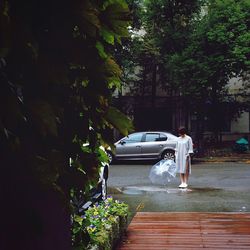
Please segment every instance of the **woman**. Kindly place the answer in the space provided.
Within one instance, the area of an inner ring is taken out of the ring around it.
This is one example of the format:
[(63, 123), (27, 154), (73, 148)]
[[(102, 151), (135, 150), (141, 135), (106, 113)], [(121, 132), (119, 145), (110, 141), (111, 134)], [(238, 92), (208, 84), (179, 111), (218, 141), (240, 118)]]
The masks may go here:
[(189, 176), (191, 173), (191, 155), (193, 152), (193, 145), (192, 138), (186, 134), (186, 130), (184, 127), (180, 127), (178, 131), (179, 135), (177, 142), (175, 152), (176, 150), (176, 159), (177, 173), (180, 173), (180, 177), (181, 183), (178, 188), (186, 188), (188, 185), (188, 180)]

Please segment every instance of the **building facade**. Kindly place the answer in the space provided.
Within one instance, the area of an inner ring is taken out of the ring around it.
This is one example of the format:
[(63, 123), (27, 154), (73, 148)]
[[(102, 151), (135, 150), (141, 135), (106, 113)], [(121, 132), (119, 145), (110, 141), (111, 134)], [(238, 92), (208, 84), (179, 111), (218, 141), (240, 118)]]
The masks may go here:
[[(199, 120), (195, 111), (195, 106), (191, 105), (192, 100), (186, 98), (177, 93), (171, 93), (159, 87), (156, 88), (155, 96), (151, 96), (150, 89), (141, 95), (141, 91), (136, 93), (131, 90), (129, 86), (125, 86), (122, 90), (114, 99), (116, 106), (133, 119), (136, 131), (155, 130), (162, 130), (171, 132), (175, 134), (179, 126), (185, 126), (193, 137), (197, 136), (198, 131), (202, 131), (204, 138), (210, 139), (213, 136), (211, 123), (208, 117), (204, 116), (202, 120)], [(237, 116), (232, 116), (232, 105), (231, 107), (227, 101), (222, 106), (222, 116), (218, 117), (218, 121), (220, 120), (219, 140), (225, 142), (225, 141), (232, 142), (241, 137), (246, 137), (250, 140), (250, 116), (249, 109), (242, 110)], [(245, 82), (236, 78), (231, 80), (228, 85), (230, 98), (235, 98), (235, 100), (245, 102), (247, 97), (250, 99), (250, 92), (246, 91), (246, 82)], [(204, 109), (209, 109), (209, 103), (207, 103)], [(242, 92), (244, 90), (244, 95)]]

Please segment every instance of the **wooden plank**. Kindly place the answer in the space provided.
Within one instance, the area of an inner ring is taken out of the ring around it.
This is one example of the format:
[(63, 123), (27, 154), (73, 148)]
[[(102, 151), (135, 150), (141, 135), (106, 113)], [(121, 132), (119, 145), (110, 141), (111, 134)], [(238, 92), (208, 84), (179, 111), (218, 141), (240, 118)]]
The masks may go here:
[(151, 212), (140, 212), (135, 215), (130, 224), (125, 235), (117, 249), (118, 250), (149, 250), (172, 249), (176, 250), (203, 249), (235, 249), (250, 249), (250, 213), (222, 213), (174, 212), (161, 213)]

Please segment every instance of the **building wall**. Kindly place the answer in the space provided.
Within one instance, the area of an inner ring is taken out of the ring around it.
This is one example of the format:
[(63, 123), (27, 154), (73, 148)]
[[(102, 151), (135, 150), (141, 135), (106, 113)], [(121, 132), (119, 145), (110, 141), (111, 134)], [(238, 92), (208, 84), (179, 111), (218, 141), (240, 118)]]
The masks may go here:
[[(250, 113), (248, 112), (243, 112), (238, 119), (234, 120), (231, 121), (231, 135), (226, 135), (224, 136), (224, 140), (228, 140), (231, 138), (232, 140), (244, 136), (249, 137), (250, 133)], [(236, 97), (238, 101), (245, 101), (245, 98), (249, 98), (249, 95), (244, 98), (236, 95), (239, 93), (245, 92), (245, 94), (249, 94), (250, 93), (249, 84), (249, 78), (246, 78), (246, 81), (241, 78), (231, 78), (228, 85), (229, 91), (229, 93), (235, 95), (235, 99)]]
[[(193, 126), (195, 122), (192, 118), (192, 113), (188, 104), (179, 93), (169, 93), (166, 89), (162, 89), (160, 85), (157, 86), (155, 96), (153, 102), (151, 94), (152, 90), (150, 85), (146, 86), (143, 93), (134, 91), (132, 86), (128, 84), (123, 86), (122, 91), (118, 94), (114, 95), (119, 102), (120, 109), (134, 120), (136, 130), (164, 130), (175, 131), (180, 126), (186, 126), (193, 134), (197, 130), (195, 126)], [(232, 120), (230, 123), (229, 116), (225, 113), (226, 128), (220, 133), (222, 141), (234, 141), (240, 137), (245, 136), (249, 137), (250, 133), (250, 117), (249, 112), (243, 112), (237, 120)], [(238, 101), (244, 101), (248, 96), (244, 97), (241, 94), (243, 90), (247, 90), (249, 85), (249, 80), (244, 81), (240, 78), (232, 78), (227, 86), (229, 90), (229, 95), (233, 96)], [(135, 84), (138, 79), (136, 74), (139, 74), (141, 69), (137, 67), (135, 69), (135, 74), (131, 83)], [(211, 136), (211, 132), (207, 129), (205, 136)], [(138, 85), (139, 89), (143, 87)], [(246, 92), (250, 95), (250, 91)]]
[(231, 123), (231, 132), (234, 133), (248, 133), (249, 131), (249, 120), (250, 122), (249, 116), (249, 112), (245, 112), (240, 115), (240, 117), (235, 121), (234, 119)]

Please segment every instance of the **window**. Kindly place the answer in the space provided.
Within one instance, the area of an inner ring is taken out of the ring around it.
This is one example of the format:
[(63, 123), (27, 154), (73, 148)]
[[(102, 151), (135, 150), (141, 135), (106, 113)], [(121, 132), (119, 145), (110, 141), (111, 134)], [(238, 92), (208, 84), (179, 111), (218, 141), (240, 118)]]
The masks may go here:
[(164, 134), (160, 134), (160, 137), (155, 139), (157, 140), (155, 141), (165, 141), (169, 138)]
[(159, 134), (152, 133), (148, 133), (147, 135), (146, 133), (145, 141), (147, 142), (151, 142), (158, 141), (160, 136), (159, 135)]
[(138, 133), (136, 134), (132, 134), (127, 138), (124, 140), (123, 141), (127, 143), (132, 143), (141, 142), (141, 140), (142, 134)]

